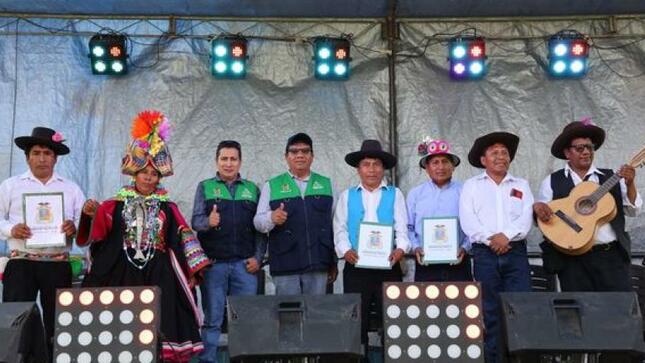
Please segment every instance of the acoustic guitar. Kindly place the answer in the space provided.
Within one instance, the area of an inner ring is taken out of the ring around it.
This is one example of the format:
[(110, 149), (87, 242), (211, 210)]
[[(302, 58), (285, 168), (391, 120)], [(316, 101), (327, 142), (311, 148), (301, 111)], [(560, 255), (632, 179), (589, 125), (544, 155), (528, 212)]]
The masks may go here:
[[(615, 174), (601, 185), (587, 181), (582, 182), (573, 188), (568, 197), (555, 200), (548, 203), (554, 214), (548, 222), (543, 222), (538, 218), (538, 226), (546, 238), (561, 252), (571, 255), (578, 255), (588, 252), (593, 246), (593, 237), (598, 226), (610, 221), (615, 217), (617, 212), (615, 200), (609, 192), (622, 178)], [(629, 165), (635, 168), (643, 166), (645, 162), (645, 146), (630, 160)]]

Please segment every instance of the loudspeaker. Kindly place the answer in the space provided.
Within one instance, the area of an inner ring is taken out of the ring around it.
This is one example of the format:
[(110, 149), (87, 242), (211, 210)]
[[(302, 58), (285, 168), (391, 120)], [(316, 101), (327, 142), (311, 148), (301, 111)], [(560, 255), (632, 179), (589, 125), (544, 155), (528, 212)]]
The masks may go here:
[(621, 353), (623, 358), (613, 358), (623, 362), (628, 362), (630, 357), (642, 355), (645, 351), (642, 332), (642, 318), (636, 294), (632, 292), (532, 292), (530, 293), (501, 293), (501, 321), (502, 325), (499, 351), (505, 359), (513, 361), (518, 359), (524, 362), (537, 362), (541, 355), (550, 355), (564, 353), (597, 353), (610, 354)]
[(360, 294), (347, 294), (343, 295), (322, 295), (268, 296), (228, 296), (228, 348), (231, 359), (250, 361), (261, 358), (269, 358), (276, 359), (307, 356), (316, 356), (336, 362), (346, 359), (357, 359), (361, 356), (360, 323)]
[(45, 336), (44, 329), (38, 307), (34, 302), (10, 302), (0, 304), (0, 362), (5, 363), (40, 363), (48, 361), (48, 354), (47, 347), (45, 343)]

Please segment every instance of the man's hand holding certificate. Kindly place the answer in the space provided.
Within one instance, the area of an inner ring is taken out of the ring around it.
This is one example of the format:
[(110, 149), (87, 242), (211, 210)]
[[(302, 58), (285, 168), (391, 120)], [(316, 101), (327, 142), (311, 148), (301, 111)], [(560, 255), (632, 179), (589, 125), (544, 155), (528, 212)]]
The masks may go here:
[(23, 195), (23, 217), (25, 224), (14, 227), (18, 235), (26, 240), (26, 248), (36, 248), (65, 247), (67, 236), (72, 236), (75, 232), (75, 227), (73, 221), (64, 221), (64, 206), (62, 193), (29, 193)]
[(393, 225), (370, 223), (364, 222), (360, 224), (358, 240), (358, 260), (355, 267), (374, 269), (390, 269), (395, 262), (394, 258), (401, 256), (395, 256), (391, 258), (393, 242)]

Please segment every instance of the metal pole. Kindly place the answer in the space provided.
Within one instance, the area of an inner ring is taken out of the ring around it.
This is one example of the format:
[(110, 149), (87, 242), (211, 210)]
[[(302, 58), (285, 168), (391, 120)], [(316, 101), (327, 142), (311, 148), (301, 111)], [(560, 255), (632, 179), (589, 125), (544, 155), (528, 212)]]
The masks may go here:
[[(389, 150), (393, 155), (397, 155), (398, 144), (397, 125), (398, 121), (397, 116), (396, 71), (395, 62), (396, 64), (395, 43), (397, 35), (397, 23), (396, 16), (397, 0), (389, 0), (389, 13), (386, 20), (386, 28), (388, 48), (391, 51), (388, 57), (389, 93), (389, 135), (390, 145)], [(398, 179), (398, 168), (394, 167), (391, 171), (391, 180), (393, 185), (397, 185)]]

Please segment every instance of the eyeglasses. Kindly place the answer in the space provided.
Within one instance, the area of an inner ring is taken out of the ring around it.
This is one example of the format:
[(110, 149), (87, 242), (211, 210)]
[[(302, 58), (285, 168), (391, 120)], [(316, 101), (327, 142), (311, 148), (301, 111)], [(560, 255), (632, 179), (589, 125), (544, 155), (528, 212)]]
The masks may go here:
[(573, 149), (577, 152), (580, 153), (584, 152), (585, 149), (590, 150), (588, 151), (593, 152), (595, 148), (595, 145), (590, 143), (591, 144), (584, 144), (570, 145), (569, 147)]
[(308, 155), (312, 152), (311, 148), (289, 148), (288, 151), (288, 153), (295, 155), (299, 154)]

